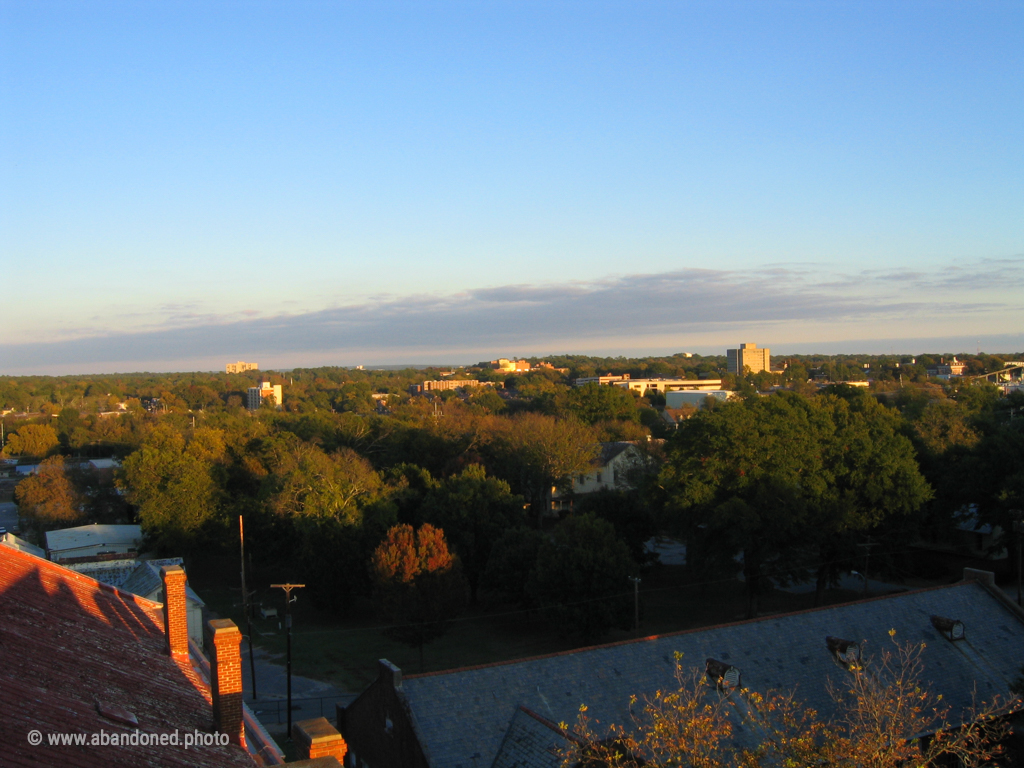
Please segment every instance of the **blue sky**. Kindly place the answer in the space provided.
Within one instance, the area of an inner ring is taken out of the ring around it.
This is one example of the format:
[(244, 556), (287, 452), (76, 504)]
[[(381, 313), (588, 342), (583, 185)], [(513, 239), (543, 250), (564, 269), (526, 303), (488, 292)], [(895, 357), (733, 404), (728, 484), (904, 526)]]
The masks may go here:
[(779, 351), (1024, 351), (1024, 5), (1018, 2), (274, 3), (29, 3), (0, 0), (0, 265), (4, 286), (0, 373), (213, 369), (233, 359), (256, 359), (266, 368), (329, 364), (474, 361), (508, 354), (714, 352), (751, 340)]

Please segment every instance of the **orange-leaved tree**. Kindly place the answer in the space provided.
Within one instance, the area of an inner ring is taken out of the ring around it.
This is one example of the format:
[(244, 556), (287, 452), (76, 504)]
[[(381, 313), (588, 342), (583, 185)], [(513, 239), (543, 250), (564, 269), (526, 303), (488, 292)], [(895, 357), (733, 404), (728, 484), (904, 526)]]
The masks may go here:
[(42, 531), (57, 527), (64, 527), (77, 522), (84, 516), (81, 510), (82, 499), (68, 473), (64, 458), (60, 456), (53, 456), (42, 461), (36, 473), (26, 478), (19, 483), (15, 491), (15, 497), (20, 509), (20, 514)]
[(467, 589), (457, 557), (450, 553), (442, 529), (424, 523), (417, 531), (409, 525), (403, 524), (392, 527), (374, 552), (371, 561), (371, 573), (375, 588), (375, 596), (379, 613), (395, 624), (386, 631), (391, 638), (419, 649), (420, 669), (423, 669), (423, 646), (443, 635), (450, 620), (460, 612), (466, 603)]

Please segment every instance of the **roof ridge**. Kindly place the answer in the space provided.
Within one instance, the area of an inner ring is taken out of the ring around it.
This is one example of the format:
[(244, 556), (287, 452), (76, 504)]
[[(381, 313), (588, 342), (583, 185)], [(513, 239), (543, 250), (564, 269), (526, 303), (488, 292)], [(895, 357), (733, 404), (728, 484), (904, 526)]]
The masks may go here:
[(548, 653), (488, 663), (422, 673), (403, 675), (403, 680), (412, 680), (460, 672), (464, 672), (534, 661), (579, 653), (594, 650), (621, 646), (686, 635), (716, 629), (720, 629), (827, 610), (842, 606), (868, 603), (897, 598), (903, 596), (959, 587), (975, 583), (971, 581), (959, 581), (951, 584), (926, 587), (840, 603), (774, 614), (736, 621), (691, 628), (677, 631), (586, 646)]
[(163, 609), (163, 604), (123, 590), (51, 561), (12, 547), (1, 547), (0, 551), (9, 556), (25, 558), (45, 566), (57, 576), (66, 580), (95, 585), (104, 591), (110, 592), (126, 600), (134, 602), (141, 608), (155, 611)]

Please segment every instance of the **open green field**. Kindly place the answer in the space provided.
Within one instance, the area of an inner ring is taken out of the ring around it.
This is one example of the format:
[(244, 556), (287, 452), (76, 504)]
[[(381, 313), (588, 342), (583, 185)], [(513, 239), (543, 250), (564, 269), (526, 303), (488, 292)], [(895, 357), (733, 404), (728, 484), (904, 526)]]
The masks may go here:
[[(409, 674), (421, 672), (418, 650), (395, 642), (383, 635), (384, 625), (370, 613), (368, 604), (355, 607), (348, 616), (317, 610), (299, 589), (299, 600), (293, 606), (293, 668), (296, 674), (324, 681), (357, 693), (376, 677), (376, 660), (386, 657)], [(425, 647), (423, 671), (434, 671), (521, 658), (578, 648), (540, 615), (501, 607), (472, 611), (453, 622), (448, 634)], [(641, 586), (642, 617), (640, 634), (647, 636), (742, 620), (745, 609), (744, 584), (732, 579), (687, 585), (680, 568), (668, 566)], [(226, 558), (221, 562), (194, 563), (190, 571), (191, 584), (217, 615), (234, 619), (245, 632), (236, 562)], [(761, 596), (761, 615), (813, 608), (813, 594), (796, 595), (777, 591)], [(276, 654), (285, 654), (285, 636), (276, 619), (253, 621), (254, 644)], [(283, 615), (283, 592), (263, 587), (255, 599), (275, 608)], [(856, 599), (859, 594), (838, 590), (826, 593), (826, 602), (832, 604)], [(632, 631), (615, 630), (602, 639), (604, 643), (633, 638)]]

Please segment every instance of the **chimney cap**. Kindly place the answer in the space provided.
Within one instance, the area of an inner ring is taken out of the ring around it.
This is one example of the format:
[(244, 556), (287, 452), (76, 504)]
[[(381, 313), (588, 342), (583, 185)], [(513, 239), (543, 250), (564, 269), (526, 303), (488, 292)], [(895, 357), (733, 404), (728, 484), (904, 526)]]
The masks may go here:
[(736, 667), (726, 662), (720, 661), (709, 657), (706, 661), (706, 674), (710, 682), (714, 683), (721, 689), (727, 690), (739, 687), (740, 681), (740, 670)]
[(400, 668), (386, 659), (379, 659), (378, 666), (379, 679), (391, 684), (396, 689), (402, 688), (402, 672)]

